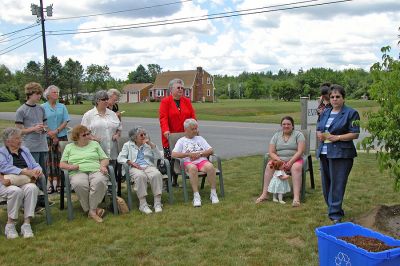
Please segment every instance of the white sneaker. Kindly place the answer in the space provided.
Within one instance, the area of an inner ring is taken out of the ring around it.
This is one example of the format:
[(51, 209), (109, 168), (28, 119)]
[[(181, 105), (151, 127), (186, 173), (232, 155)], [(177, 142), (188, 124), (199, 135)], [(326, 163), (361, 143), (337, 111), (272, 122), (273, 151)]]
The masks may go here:
[(139, 209), (140, 211), (146, 214), (151, 214), (152, 212), (152, 211), (147, 204), (144, 204), (140, 206)]
[(201, 207), (201, 199), (199, 195), (198, 197), (194, 196), (193, 201), (193, 206), (196, 207)]
[(155, 203), (154, 208), (155, 213), (159, 213), (162, 212), (162, 204), (160, 203)]
[(7, 223), (5, 227), (5, 234), (8, 240), (9, 239), (13, 239), (18, 238), (18, 234), (15, 227), (15, 224), (12, 223), (10, 224)]
[(210, 199), (212, 203), (212, 204), (216, 204), (220, 202), (219, 201), (218, 197), (216, 193), (210, 193)]
[(21, 235), (25, 238), (30, 238), (34, 237), (34, 235), (32, 231), (31, 226), (30, 224), (26, 224), (24, 223), (21, 227)]

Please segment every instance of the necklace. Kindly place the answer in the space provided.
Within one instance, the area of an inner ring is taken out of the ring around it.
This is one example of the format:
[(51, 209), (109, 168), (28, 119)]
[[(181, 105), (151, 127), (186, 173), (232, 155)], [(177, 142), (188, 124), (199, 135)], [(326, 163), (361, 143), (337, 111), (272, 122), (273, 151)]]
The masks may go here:
[(291, 135), (288, 136), (284, 134), (283, 135), (282, 137), (284, 142), (287, 143), (290, 138)]

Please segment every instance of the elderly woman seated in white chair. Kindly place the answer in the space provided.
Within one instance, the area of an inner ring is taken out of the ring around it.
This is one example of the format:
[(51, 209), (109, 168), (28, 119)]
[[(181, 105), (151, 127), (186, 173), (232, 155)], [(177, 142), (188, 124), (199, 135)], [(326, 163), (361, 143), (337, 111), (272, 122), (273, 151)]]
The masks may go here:
[(141, 127), (136, 127), (129, 131), (128, 135), (131, 140), (125, 143), (118, 157), (118, 162), (122, 164), (126, 163), (130, 166), (129, 175), (131, 179), (131, 182), (134, 182), (134, 190), (136, 191), (139, 201), (139, 210), (146, 214), (153, 213), (146, 201), (147, 191), (147, 184), (150, 183), (154, 198), (154, 211), (157, 213), (162, 211), (161, 197), (163, 184), (161, 174), (155, 165), (156, 161), (161, 158), (161, 154), (157, 147), (150, 139), (145, 129)]
[(21, 145), (22, 141), (22, 131), (18, 128), (7, 128), (3, 131), (2, 138), (5, 146), (0, 148), (0, 197), (7, 199), (7, 210), (8, 220), (5, 229), (5, 234), (8, 239), (13, 239), (18, 237), (18, 233), (15, 226), (18, 216), (19, 209), (23, 203), (24, 213), (24, 222), (21, 227), (21, 235), (25, 238), (29, 238), (34, 236), (30, 223), (32, 217), (33, 218), (39, 190), (35, 183), (38, 178), (42, 176), (42, 170), (39, 164), (36, 162), (27, 148)]

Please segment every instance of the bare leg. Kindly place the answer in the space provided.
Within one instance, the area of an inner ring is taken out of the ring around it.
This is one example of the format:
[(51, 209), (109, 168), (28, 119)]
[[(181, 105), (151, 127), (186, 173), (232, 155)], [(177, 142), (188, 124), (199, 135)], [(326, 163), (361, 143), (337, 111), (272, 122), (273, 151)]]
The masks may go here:
[(275, 202), (279, 202), (278, 197), (277, 199), (277, 195), (280, 195), (277, 193), (273, 193), (273, 201)]
[(186, 167), (188, 175), (189, 175), (190, 181), (192, 188), (193, 193), (198, 192), (198, 173), (197, 166), (196, 166), (192, 164), (188, 164)]
[(209, 182), (212, 189), (216, 189), (216, 171), (212, 163), (210, 162), (206, 163), (205, 163), (200, 170), (207, 173), (207, 178)]
[(296, 162), (292, 165), (291, 170), (293, 186), (293, 202), (300, 203), (300, 193), (302, 181), (302, 163), (298, 162)]

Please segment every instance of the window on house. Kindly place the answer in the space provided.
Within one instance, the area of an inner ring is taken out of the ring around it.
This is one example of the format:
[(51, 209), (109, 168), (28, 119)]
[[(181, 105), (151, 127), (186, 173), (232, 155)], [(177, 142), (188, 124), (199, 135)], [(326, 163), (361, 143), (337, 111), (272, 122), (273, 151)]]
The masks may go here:
[(186, 97), (190, 97), (190, 90), (185, 90), (185, 95)]
[(210, 84), (211, 82), (211, 81), (210, 77), (207, 77), (207, 84)]
[(207, 96), (211, 96), (211, 94), (210, 89), (207, 89)]
[(149, 97), (153, 97), (153, 91), (149, 91)]
[(164, 96), (164, 90), (157, 90), (157, 96), (160, 97)]

